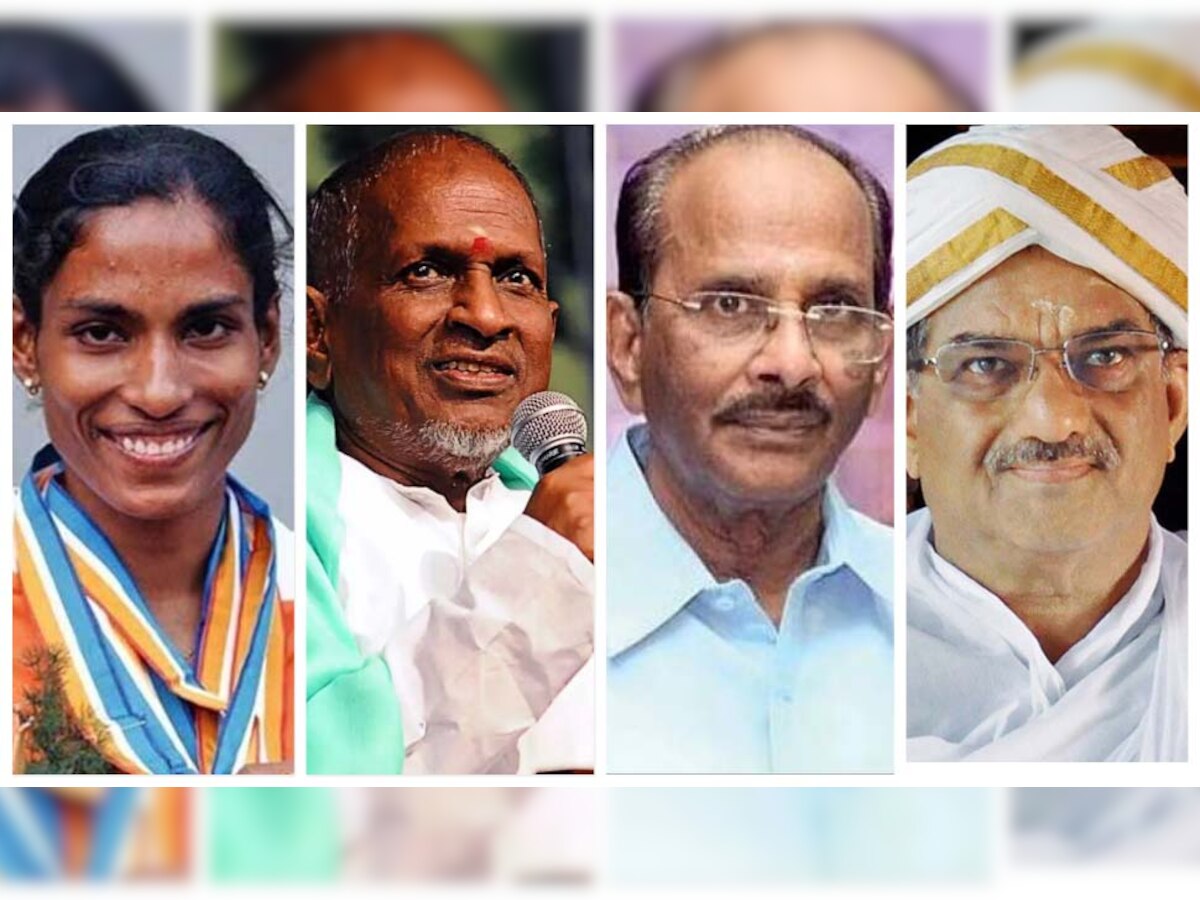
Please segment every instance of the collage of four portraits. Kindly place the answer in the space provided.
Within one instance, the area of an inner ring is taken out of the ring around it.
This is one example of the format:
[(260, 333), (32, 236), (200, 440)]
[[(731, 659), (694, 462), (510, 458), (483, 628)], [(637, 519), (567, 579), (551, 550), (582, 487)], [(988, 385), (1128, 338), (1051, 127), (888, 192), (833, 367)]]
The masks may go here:
[(368, 124), (184, 124), (144, 115), (128, 125), (19, 121), (10, 130), (13, 213), (13, 583), (11, 610), (12, 771), (18, 775), (882, 774), (919, 762), (1184, 762), (1188, 759), (1187, 504), (1187, 125), (1014, 124), (990, 115), (950, 124), (799, 124), (761, 117), (734, 124)]

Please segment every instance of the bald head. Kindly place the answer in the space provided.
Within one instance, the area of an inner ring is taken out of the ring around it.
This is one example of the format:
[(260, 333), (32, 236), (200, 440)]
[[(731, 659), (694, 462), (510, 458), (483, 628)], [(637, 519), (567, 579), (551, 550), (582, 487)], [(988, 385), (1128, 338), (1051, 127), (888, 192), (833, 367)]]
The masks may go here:
[[(616, 224), (619, 288), (639, 305), (646, 303), (673, 227), (667, 212), (669, 197), (685, 170), (697, 170), (693, 164), (719, 149), (721, 162), (730, 163), (723, 177), (741, 185), (743, 195), (749, 196), (752, 188), (763, 194), (780, 193), (773, 185), (763, 184), (760, 176), (746, 160), (746, 147), (780, 143), (817, 157), (818, 169), (853, 182), (864, 201), (872, 232), (875, 307), (886, 310), (890, 296), (892, 211), (888, 195), (879, 180), (844, 148), (814, 132), (795, 126), (779, 124), (708, 126), (679, 136), (635, 163), (625, 176), (618, 201)], [(706, 181), (690, 179), (693, 185), (705, 186)]]
[(862, 26), (831, 24), (764, 28), (717, 41), (668, 62), (641, 104), (646, 109), (692, 111), (947, 111), (964, 109), (972, 105), (927, 61), (888, 36)]
[(506, 111), (509, 106), (495, 84), (476, 66), (443, 41), (426, 34), (404, 32), (352, 34), (322, 42), (253, 95), (247, 106), (256, 110), (310, 112), (332, 111), (341, 112), (405, 111), (413, 112)]
[(336, 302), (347, 294), (359, 253), (370, 251), (372, 244), (386, 241), (392, 223), (401, 216), (415, 214), (409, 201), (415, 193), (436, 197), (457, 183), (490, 179), (511, 182), (528, 199), (528, 212), (541, 236), (541, 219), (529, 182), (506, 155), (489, 143), (464, 132), (448, 129), (420, 129), (406, 132), (376, 146), (339, 168), (320, 185), (309, 202), (308, 237), (308, 283)]

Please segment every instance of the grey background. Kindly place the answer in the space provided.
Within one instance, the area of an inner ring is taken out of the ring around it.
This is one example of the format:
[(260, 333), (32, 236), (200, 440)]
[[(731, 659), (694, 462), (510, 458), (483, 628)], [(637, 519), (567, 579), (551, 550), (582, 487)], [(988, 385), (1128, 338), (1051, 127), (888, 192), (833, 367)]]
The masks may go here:
[(184, 19), (137, 19), (77, 20), (64, 17), (41, 18), (28, 14), (29, 6), (20, 18), (12, 19), (0, 15), (0, 27), (6, 24), (36, 25), (75, 36), (108, 56), (129, 76), (145, 95), (153, 108), (166, 111), (192, 110), (191, 83), (191, 36), (188, 22)]
[[(248, 440), (234, 460), (232, 471), (243, 483), (269, 503), (275, 516), (288, 526), (293, 527), (293, 471), (294, 463), (293, 418), (294, 378), (292, 354), (293, 328), (292, 268), (290, 264), (283, 270), (281, 320), (283, 327), (283, 352), (268, 388), (260, 395), (256, 421)], [(294, 225), (293, 132), (292, 125), (199, 125), (191, 127), (225, 142), (259, 173)], [(93, 125), (13, 125), (13, 188), (18, 195), (27, 180), (59, 147), (77, 135), (98, 128)], [(47, 442), (40, 404), (30, 399), (14, 377), (13, 384), (13, 484), (23, 477), (36, 451)]]

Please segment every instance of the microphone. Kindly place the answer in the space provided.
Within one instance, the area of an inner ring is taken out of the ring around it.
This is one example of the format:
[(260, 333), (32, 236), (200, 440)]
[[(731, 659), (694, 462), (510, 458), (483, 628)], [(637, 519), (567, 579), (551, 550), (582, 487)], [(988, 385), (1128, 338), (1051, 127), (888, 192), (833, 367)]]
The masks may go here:
[(533, 393), (517, 406), (510, 424), (510, 439), (512, 446), (544, 476), (569, 460), (586, 452), (587, 424), (582, 410), (568, 395), (554, 391)]

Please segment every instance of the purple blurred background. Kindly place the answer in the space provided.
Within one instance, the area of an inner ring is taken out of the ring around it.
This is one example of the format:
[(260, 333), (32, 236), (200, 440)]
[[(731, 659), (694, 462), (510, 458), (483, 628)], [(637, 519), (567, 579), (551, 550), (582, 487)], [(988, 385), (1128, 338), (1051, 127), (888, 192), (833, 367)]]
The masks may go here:
[[(852, 506), (889, 525), (894, 520), (893, 487), (893, 403), (892, 380), (890, 375), (877, 414), (865, 421), (859, 433), (843, 457), (835, 477), (837, 484)], [(687, 125), (612, 125), (607, 131), (606, 233), (608, 286), (616, 287), (616, 263), (614, 225), (617, 199), (625, 172), (638, 159), (676, 137), (698, 127)], [(877, 176), (892, 196), (893, 192), (893, 130), (891, 125), (813, 125), (805, 126), (849, 150)], [(609, 382), (606, 395), (607, 443), (610, 449), (624, 430), (634, 419), (622, 405), (613, 386)]]
[[(874, 20), (871, 25), (897, 38), (927, 58), (981, 109), (991, 109), (988, 85), (990, 52), (988, 26), (985, 19), (928, 19)], [(615, 84), (611, 85), (613, 100), (618, 110), (632, 110), (643, 81), (671, 56), (727, 28), (752, 25), (750, 21), (743, 23), (726, 20), (639, 20), (618, 21), (615, 26)]]

